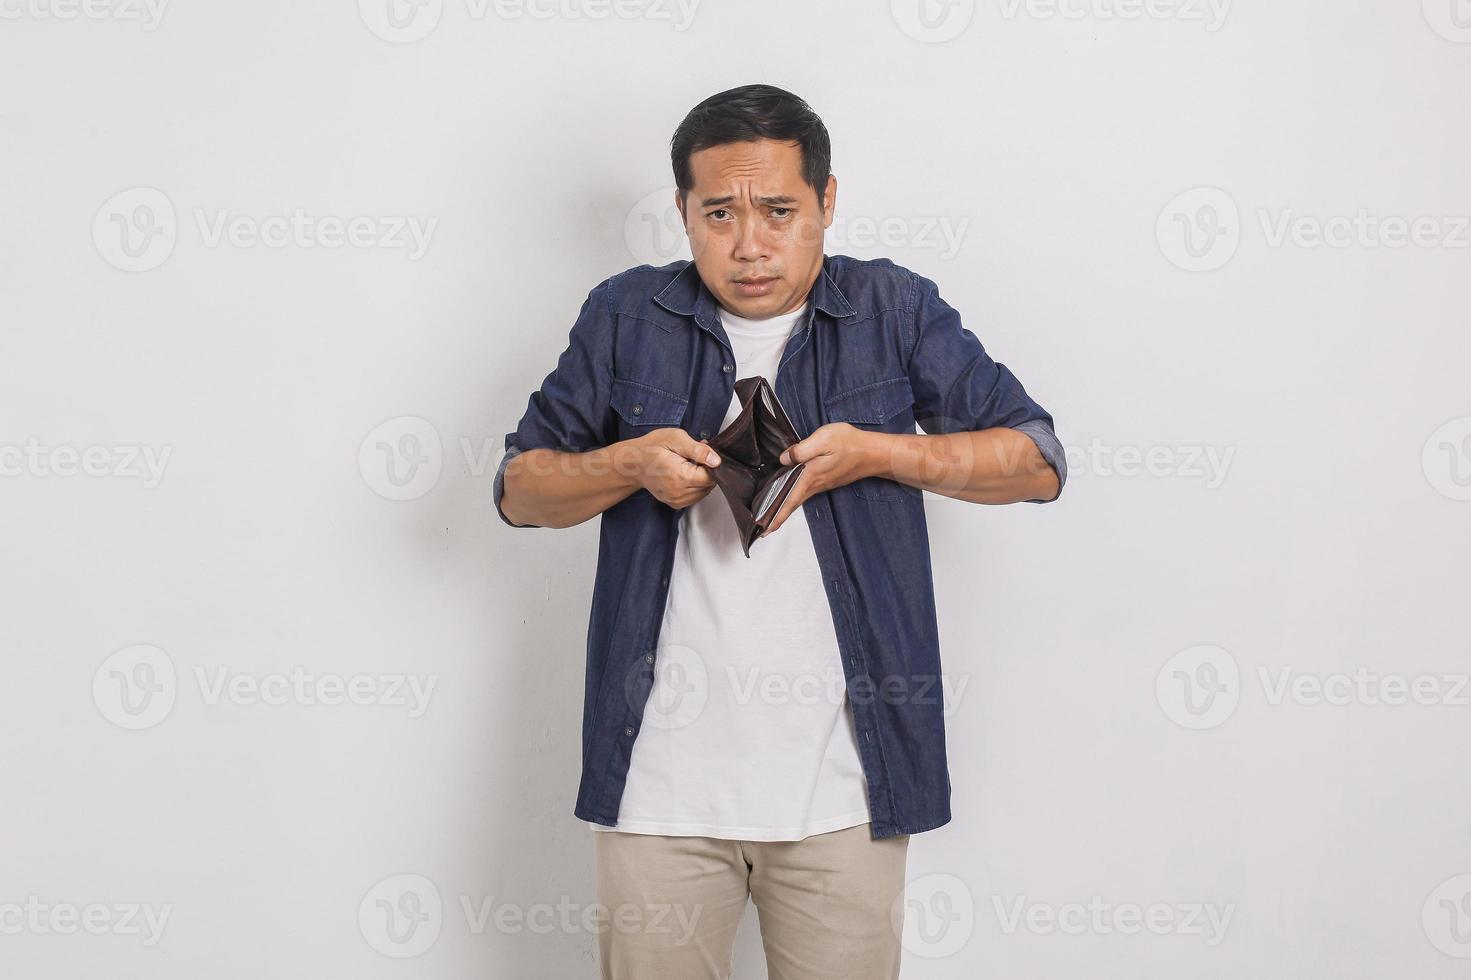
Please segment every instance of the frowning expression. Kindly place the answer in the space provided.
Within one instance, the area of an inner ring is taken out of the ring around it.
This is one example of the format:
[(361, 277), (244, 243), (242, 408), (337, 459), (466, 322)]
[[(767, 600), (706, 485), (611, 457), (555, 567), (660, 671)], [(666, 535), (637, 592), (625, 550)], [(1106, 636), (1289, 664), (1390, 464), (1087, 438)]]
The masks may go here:
[(832, 224), (837, 180), (829, 175), (822, 200), (802, 176), (802, 156), (799, 144), (765, 139), (717, 145), (690, 154), (693, 186), (678, 204), (699, 274), (721, 305), (743, 318), (762, 319), (797, 309), (805, 300), (822, 267), (825, 229)]

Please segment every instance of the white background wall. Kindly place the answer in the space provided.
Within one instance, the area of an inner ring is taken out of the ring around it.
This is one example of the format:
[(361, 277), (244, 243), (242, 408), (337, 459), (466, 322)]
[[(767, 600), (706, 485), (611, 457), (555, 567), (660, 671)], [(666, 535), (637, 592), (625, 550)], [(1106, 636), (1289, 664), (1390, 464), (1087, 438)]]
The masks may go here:
[[(945, 667), (960, 696), (949, 719), (955, 821), (911, 842), (907, 978), (1446, 978), (1466, 976), (1471, 935), (1471, 866), (1465, 553), (1471, 541), (1471, 422), (1466, 305), (1471, 10), (1463, 0), (1244, 3), (1002, 0), (844, 4), (632, 0), (622, 9), (428, 0), (390, 23), (385, 2), (123, 5), (122, 0), (3, 0), (1, 76), (0, 625), (6, 670), (0, 690), (0, 965), (13, 977), (594, 977), (594, 937), (576, 923), (593, 896), (591, 831), (574, 818), (583, 654), (598, 527), (519, 532), (500, 525), (489, 496), (504, 437), (556, 357), (588, 288), (623, 267), (675, 257), (679, 241), (655, 233), (668, 192), (667, 140), (688, 107), (724, 87), (767, 80), (807, 97), (833, 133), (839, 217), (826, 251), (891, 258), (935, 279), (969, 325), (1055, 415), (1074, 467), (1060, 503), (992, 509), (929, 498)], [(737, 978), (764, 976), (752, 918), (739, 938)], [(271, 247), (249, 237), (298, 212), (311, 228)], [(1343, 704), (1315, 703), (1311, 685), (1359, 673)], [(363, 244), (329, 247), (334, 223), (363, 219)], [(365, 703), (320, 704), (336, 685), (360, 685)], [(550, 906), (552, 932), (503, 919)], [(1156, 917), (1163, 935), (1132, 929), (1131, 904)], [(422, 250), (393, 231), (410, 220), (429, 235)], [(1425, 704), (1394, 704), (1399, 685), (1417, 685)], [(389, 932), (418, 899), (418, 930)], [(160, 934), (126, 906), (168, 915)], [(415, 703), (402, 678), (433, 686)]]

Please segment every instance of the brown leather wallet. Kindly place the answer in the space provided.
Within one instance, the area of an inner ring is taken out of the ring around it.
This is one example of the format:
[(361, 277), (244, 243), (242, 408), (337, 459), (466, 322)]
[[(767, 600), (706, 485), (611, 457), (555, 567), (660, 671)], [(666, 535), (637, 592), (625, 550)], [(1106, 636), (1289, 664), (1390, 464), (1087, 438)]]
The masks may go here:
[(735, 389), (740, 406), (739, 415), (708, 443), (721, 456), (721, 463), (710, 471), (730, 507), (738, 527), (744, 553), (747, 558), (753, 541), (765, 532), (794, 485), (805, 463), (782, 465), (779, 460), (782, 451), (801, 440), (778, 401), (772, 386), (764, 377), (755, 376), (737, 380)]

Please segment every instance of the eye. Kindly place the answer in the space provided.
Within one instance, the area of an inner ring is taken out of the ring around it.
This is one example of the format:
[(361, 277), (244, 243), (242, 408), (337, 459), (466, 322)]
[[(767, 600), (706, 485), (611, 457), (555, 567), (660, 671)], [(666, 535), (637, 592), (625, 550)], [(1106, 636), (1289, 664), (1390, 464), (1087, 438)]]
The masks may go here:
[(773, 216), (779, 218), (785, 218), (790, 216), (793, 210), (789, 208), (773, 208), (772, 211)]
[(716, 220), (723, 220), (716, 217), (719, 215), (727, 215), (730, 213), (725, 209), (717, 209), (708, 213), (706, 217), (716, 218)]

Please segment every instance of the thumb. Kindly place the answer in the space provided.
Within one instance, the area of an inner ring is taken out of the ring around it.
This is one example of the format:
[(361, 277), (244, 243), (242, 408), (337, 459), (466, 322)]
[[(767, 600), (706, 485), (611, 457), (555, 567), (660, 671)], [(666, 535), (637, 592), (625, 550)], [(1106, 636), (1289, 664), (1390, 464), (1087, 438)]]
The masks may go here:
[(676, 429), (676, 434), (667, 445), (673, 451), (679, 455), (697, 464), (713, 467), (719, 465), (720, 457), (703, 441), (696, 441), (681, 429)]
[(779, 458), (781, 465), (789, 465), (805, 461), (810, 455), (806, 439), (793, 444), (783, 451)]

